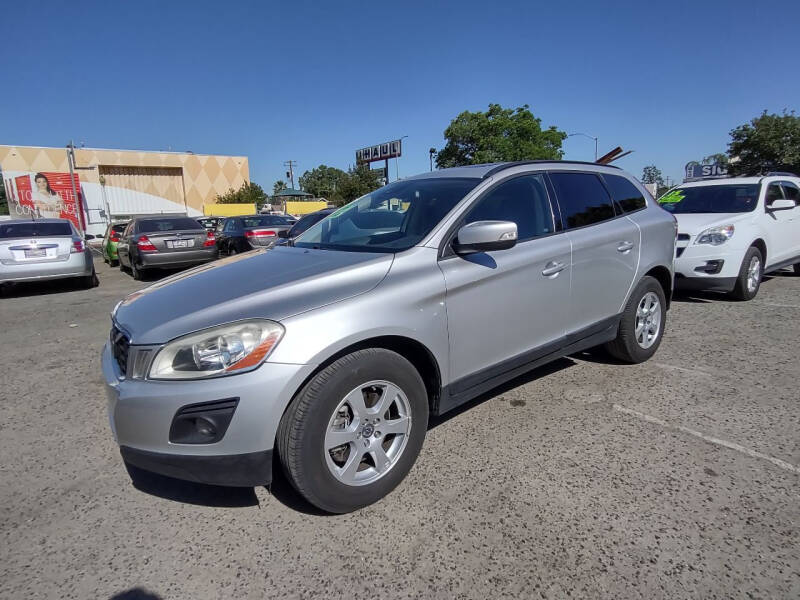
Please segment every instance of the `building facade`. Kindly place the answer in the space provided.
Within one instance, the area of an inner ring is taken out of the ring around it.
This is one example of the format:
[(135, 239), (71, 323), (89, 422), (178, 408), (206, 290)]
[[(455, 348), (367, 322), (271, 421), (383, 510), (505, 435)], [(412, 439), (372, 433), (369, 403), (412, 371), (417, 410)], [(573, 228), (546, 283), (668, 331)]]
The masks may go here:
[(203, 205), (215, 203), (218, 195), (250, 181), (248, 157), (194, 154), (190, 152), (160, 152), (75, 148), (72, 154), (68, 148), (55, 148), (0, 145), (0, 167), (12, 218), (60, 217), (71, 219), (78, 229), (93, 234), (102, 233), (109, 222), (140, 214), (174, 213), (203, 216)]

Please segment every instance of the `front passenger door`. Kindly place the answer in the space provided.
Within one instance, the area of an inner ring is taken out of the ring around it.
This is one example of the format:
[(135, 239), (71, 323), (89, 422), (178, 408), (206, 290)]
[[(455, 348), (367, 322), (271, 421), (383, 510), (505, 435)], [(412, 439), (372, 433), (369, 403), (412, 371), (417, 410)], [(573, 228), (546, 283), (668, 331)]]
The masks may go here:
[(570, 286), (570, 243), (565, 235), (557, 232), (543, 174), (527, 174), (502, 181), (479, 198), (467, 212), (459, 227), (475, 221), (502, 220), (517, 223), (519, 241), (511, 249), (458, 256), (448, 247), (439, 263), (446, 282), (446, 306), (450, 353), (451, 392), (456, 395), (560, 347), (564, 339)]

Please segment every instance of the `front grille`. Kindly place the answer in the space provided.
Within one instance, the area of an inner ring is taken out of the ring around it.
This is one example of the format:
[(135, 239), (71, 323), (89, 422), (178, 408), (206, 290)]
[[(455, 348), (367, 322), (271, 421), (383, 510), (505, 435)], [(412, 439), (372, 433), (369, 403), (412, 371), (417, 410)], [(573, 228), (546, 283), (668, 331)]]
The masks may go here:
[(127, 371), (128, 358), (130, 341), (127, 335), (114, 325), (112, 327), (110, 339), (111, 343), (112, 354), (118, 365), (123, 375), (125, 375)]

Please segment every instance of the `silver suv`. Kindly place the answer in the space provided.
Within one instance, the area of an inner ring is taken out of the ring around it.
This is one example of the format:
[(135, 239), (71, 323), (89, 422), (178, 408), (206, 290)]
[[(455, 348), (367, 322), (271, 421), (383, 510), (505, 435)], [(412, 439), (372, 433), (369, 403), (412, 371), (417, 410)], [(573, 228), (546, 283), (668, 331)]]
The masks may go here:
[(140, 468), (188, 480), (231, 486), (269, 485), (275, 451), (291, 484), (311, 503), (329, 512), (346, 512), (371, 504), (387, 494), (407, 475), (422, 447), (430, 415), (440, 415), (522, 373), (564, 355), (604, 344), (615, 357), (628, 362), (645, 361), (656, 352), (663, 334), (672, 286), (676, 224), (634, 179), (617, 168), (581, 163), (535, 161), (446, 169), (389, 184), (341, 208), (307, 230), (292, 245), (231, 257), (161, 281), (129, 296), (114, 309), (111, 335), (102, 357), (112, 429), (125, 461)]

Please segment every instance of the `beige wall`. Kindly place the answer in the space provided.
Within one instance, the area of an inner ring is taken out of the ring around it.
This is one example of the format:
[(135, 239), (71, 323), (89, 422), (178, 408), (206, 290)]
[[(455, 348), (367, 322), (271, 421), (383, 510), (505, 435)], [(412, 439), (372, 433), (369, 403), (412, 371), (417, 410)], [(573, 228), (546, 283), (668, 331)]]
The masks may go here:
[[(244, 183), (249, 181), (249, 167), (248, 158), (244, 156), (222, 156), (185, 153), (92, 149), (75, 149), (77, 172), (82, 182), (99, 184), (99, 167), (160, 167), (181, 168), (186, 205), (202, 214), (204, 204), (214, 203), (218, 194), (222, 194), (232, 188), (237, 189)], [(0, 169), (5, 172), (69, 172), (66, 148), (53, 148), (0, 145)]]

